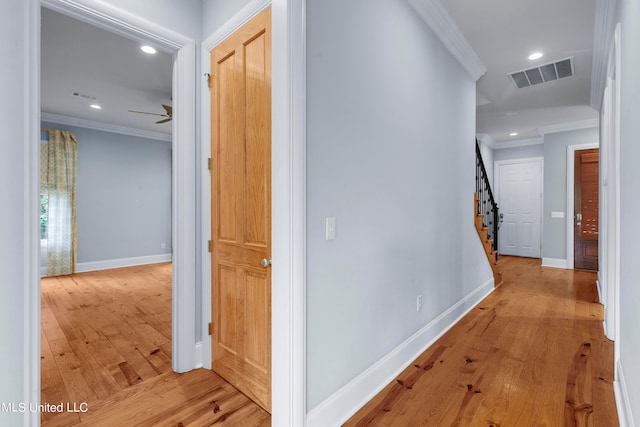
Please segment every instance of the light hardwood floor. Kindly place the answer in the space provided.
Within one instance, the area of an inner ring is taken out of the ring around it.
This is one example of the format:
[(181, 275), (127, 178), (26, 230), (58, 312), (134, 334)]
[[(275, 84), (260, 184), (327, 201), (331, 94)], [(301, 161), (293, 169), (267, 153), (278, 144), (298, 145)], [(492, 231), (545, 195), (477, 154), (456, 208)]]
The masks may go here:
[(434, 344), (371, 401), (347, 422), (347, 426), (528, 426), (618, 426), (613, 388), (613, 343), (604, 337), (602, 325), (603, 310), (598, 301), (594, 272), (542, 268), (538, 259), (503, 257), (500, 262), (505, 282)]
[[(500, 262), (505, 282), (424, 353), (379, 394), (347, 422), (348, 426), (561, 426), (618, 426), (613, 390), (613, 345), (602, 333), (602, 307), (598, 302), (594, 273), (542, 268), (539, 260), (505, 257)], [(80, 274), (42, 280), (42, 401), (54, 404), (87, 402), (87, 413), (43, 413), (43, 426), (113, 426), (118, 425), (181, 426), (271, 426), (270, 416), (211, 371), (198, 370), (184, 374), (173, 374), (170, 367), (171, 311), (170, 264)]]
[(62, 404), (63, 412), (43, 411), (41, 416), (42, 426), (200, 426), (205, 425), (226, 426), (271, 426), (271, 416), (211, 371), (200, 369), (182, 375), (171, 371), (171, 263), (144, 266), (109, 270), (43, 279), (41, 283), (42, 307), (41, 402), (55, 408)]

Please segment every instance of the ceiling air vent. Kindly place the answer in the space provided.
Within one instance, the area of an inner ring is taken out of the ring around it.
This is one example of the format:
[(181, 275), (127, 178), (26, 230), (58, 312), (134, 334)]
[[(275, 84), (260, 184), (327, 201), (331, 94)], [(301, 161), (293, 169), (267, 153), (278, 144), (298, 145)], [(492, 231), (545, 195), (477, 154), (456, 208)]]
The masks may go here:
[(573, 57), (542, 65), (530, 69), (514, 72), (508, 74), (511, 78), (516, 87), (521, 88), (527, 87), (567, 77), (573, 76), (574, 70)]

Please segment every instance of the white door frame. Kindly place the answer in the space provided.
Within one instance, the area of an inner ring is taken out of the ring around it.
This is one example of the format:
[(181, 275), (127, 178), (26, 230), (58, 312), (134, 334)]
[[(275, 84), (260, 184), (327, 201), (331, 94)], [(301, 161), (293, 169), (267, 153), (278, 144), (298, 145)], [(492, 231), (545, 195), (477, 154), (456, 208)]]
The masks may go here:
[[(306, 228), (305, 181), (306, 135), (305, 26), (306, 0), (272, 0), (273, 38), (273, 77), (272, 82), (273, 142), (273, 223), (273, 289), (273, 377), (273, 425), (304, 426), (306, 422), (305, 308), (306, 300)], [(37, 199), (40, 114), (40, 9), (42, 5), (106, 29), (140, 40), (152, 40), (162, 49), (175, 54), (173, 96), (175, 108), (173, 135), (172, 207), (173, 259), (173, 369), (180, 372), (195, 368), (202, 364), (202, 343), (195, 343), (195, 318), (196, 288), (196, 248), (206, 260), (205, 239), (196, 238), (195, 228), (196, 210), (196, 176), (193, 170), (196, 159), (196, 48), (193, 40), (108, 4), (87, 0), (27, 0), (29, 5), (25, 18), (25, 32), (29, 35), (25, 48), (25, 59), (32, 71), (28, 78), (29, 133), (32, 137), (26, 150), (25, 181), (31, 183), (33, 201)], [(40, 404), (40, 318), (39, 243), (35, 232), (25, 231), (29, 283), (25, 287), (25, 375), (25, 401)], [(35, 426), (40, 423), (39, 414), (25, 411), (25, 424)], [(35, 210), (27, 208), (28, 224), (37, 224)], [(203, 157), (200, 164), (202, 170), (205, 162)]]
[(572, 145), (567, 146), (567, 156), (566, 160), (567, 164), (566, 168), (567, 172), (566, 207), (566, 247), (567, 269), (574, 269), (574, 260), (575, 256), (574, 251), (574, 239), (575, 235), (574, 230), (574, 218), (575, 212), (574, 203), (575, 191), (574, 187), (575, 183), (575, 166), (574, 161), (575, 152), (588, 149), (599, 148), (599, 142), (593, 142), (589, 143)]
[[(306, 0), (253, 0), (202, 43), (201, 58), (202, 75), (210, 74), (210, 56), (208, 52), (256, 15), (271, 6), (272, 10), (272, 266), (272, 424), (280, 426), (304, 426), (306, 422), (306, 206), (306, 129), (305, 8)], [(207, 159), (210, 155), (210, 92), (204, 84), (201, 96), (201, 132), (202, 136), (201, 155), (201, 200), (208, 201), (211, 195), (210, 174), (206, 167)], [(211, 318), (211, 259), (204, 239), (200, 244), (204, 253), (202, 265), (202, 327), (204, 331)], [(211, 236), (211, 203), (201, 203), (202, 235)], [(203, 335), (201, 358), (203, 367), (211, 369), (211, 336)]]
[(494, 182), (496, 203), (499, 203), (500, 197), (500, 166), (511, 164), (534, 163), (540, 163), (540, 180), (539, 184), (540, 192), (540, 222), (539, 226), (540, 234), (540, 256), (542, 259), (543, 235), (543, 201), (544, 165), (544, 157), (532, 157), (528, 158), (523, 158), (504, 160), (499, 160), (494, 162)]
[(196, 355), (195, 338), (195, 320), (192, 315), (195, 296), (195, 224), (192, 219), (195, 215), (195, 177), (191, 171), (195, 160), (195, 42), (187, 37), (111, 6), (86, 0), (77, 0), (73, 3), (56, 0), (40, 0), (41, 5), (77, 19), (135, 40), (151, 43), (174, 56), (172, 94), (175, 114), (172, 123), (172, 266), (172, 369), (177, 372), (184, 372), (194, 368)]

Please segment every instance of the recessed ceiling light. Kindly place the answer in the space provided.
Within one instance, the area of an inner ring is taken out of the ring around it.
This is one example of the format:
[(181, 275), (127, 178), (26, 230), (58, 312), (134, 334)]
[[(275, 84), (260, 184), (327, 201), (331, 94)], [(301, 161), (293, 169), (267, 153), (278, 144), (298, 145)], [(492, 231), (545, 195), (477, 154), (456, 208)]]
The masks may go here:
[(146, 45), (142, 46), (141, 45), (141, 50), (146, 53), (149, 54), (154, 54), (156, 53), (156, 49), (150, 46)]
[(516, 136), (519, 134), (517, 132), (513, 132), (508, 135), (512, 136)]
[(528, 56), (529, 61), (530, 60), (533, 60), (541, 58), (544, 55), (540, 52), (535, 52)]
[(96, 104), (91, 104), (90, 107), (94, 109), (102, 109), (102, 107), (100, 105)]

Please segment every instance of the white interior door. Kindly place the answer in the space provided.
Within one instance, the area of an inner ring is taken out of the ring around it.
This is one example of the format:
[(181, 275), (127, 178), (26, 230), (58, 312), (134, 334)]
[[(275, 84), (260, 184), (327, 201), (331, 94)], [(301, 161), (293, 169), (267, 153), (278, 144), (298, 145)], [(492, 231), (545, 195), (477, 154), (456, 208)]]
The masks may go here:
[(499, 253), (505, 255), (541, 258), (541, 195), (542, 159), (524, 159), (515, 161), (501, 162), (496, 162), (496, 190), (501, 218), (501, 223), (499, 231)]

